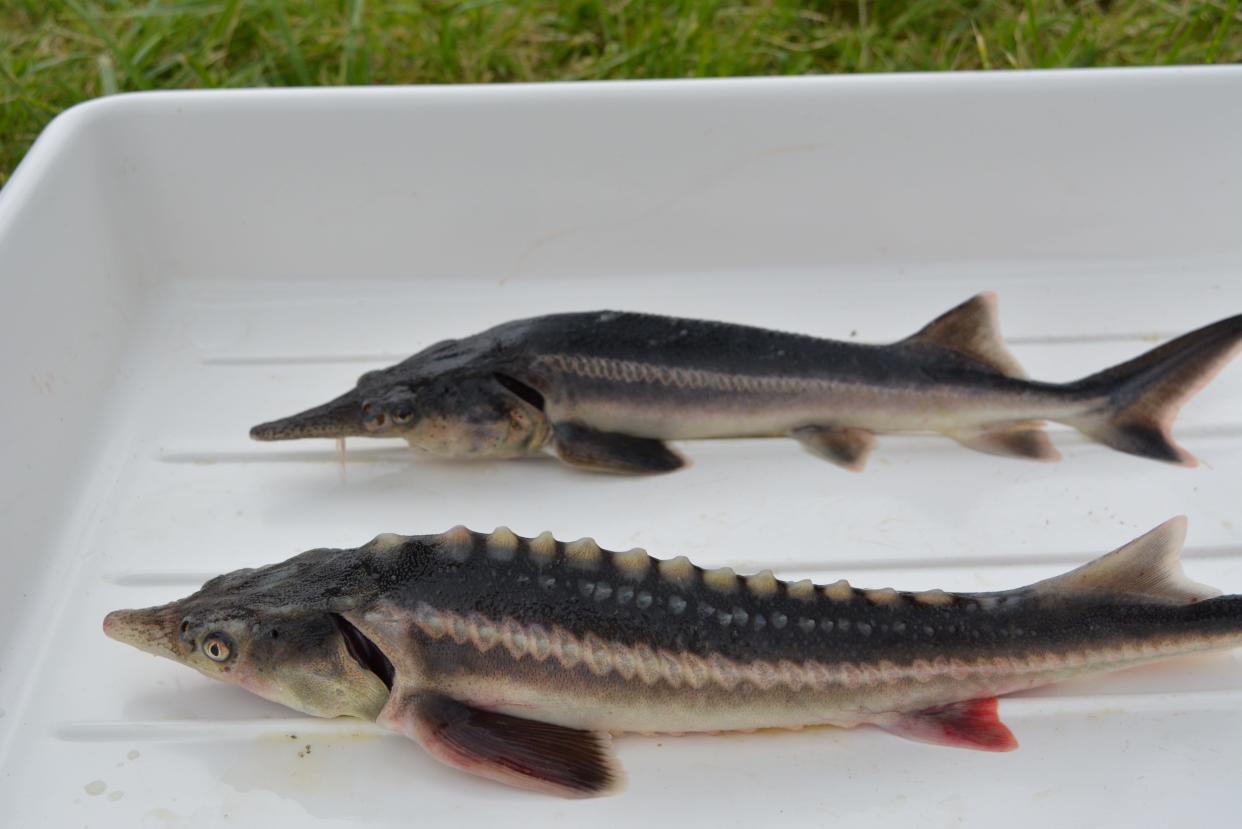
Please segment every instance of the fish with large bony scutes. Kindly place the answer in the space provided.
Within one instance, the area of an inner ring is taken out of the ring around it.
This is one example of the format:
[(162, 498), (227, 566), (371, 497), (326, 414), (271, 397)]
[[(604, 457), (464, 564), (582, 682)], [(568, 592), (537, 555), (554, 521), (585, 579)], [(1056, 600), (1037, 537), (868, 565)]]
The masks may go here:
[(362, 717), (409, 736), (451, 766), (513, 785), (566, 796), (592, 796), (614, 791), (623, 780), (609, 743), (613, 732), (710, 732), (806, 726), (871, 724), (914, 740), (995, 751), (1013, 750), (1016, 739), (997, 717), (996, 695), (1185, 654), (1242, 645), (1242, 596), (1226, 595), (1186, 579), (1179, 561), (1186, 520), (1179, 518), (1069, 573), (1014, 590), (985, 593), (910, 592), (778, 580), (770, 571), (742, 577), (727, 569), (702, 570), (683, 557), (658, 561), (641, 550), (606, 552), (589, 539), (563, 543), (548, 534), (522, 539), (505, 528), (486, 535), (460, 528), (432, 536), (382, 535), (356, 550), (311, 550), (282, 563), (218, 576), (188, 597), (153, 609), (113, 611), (103, 622), (107, 635), (312, 715)]
[(1066, 384), (1030, 381), (999, 338), (994, 295), (982, 293), (940, 317), (909, 338), (885, 346), (848, 343), (739, 325), (633, 313), (600, 312), (558, 314), (510, 322), (466, 338), (439, 342), (393, 367), (364, 374), (352, 390), (326, 404), (251, 429), (252, 438), (267, 441), (314, 437), (401, 437), (417, 449), (448, 456), (520, 457), (552, 449), (566, 464), (610, 472), (655, 473), (679, 469), (686, 461), (664, 441), (705, 438), (790, 436), (814, 453), (851, 470), (861, 470), (878, 433), (934, 432), (981, 452), (1049, 461), (1060, 458), (1042, 427), (1046, 419), (1063, 423), (1116, 450), (1192, 467), (1196, 459), (1171, 440), (1171, 427), (1178, 408), (1231, 358), (1242, 342), (1242, 314), (1196, 330), (1125, 363)]

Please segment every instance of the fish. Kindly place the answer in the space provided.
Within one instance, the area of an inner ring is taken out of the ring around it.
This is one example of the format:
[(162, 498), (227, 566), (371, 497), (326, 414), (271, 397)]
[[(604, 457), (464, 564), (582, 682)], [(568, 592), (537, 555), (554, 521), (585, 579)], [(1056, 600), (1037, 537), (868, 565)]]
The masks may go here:
[(690, 733), (871, 725), (916, 741), (990, 751), (1012, 751), (1017, 739), (998, 717), (997, 696), (1074, 678), (1242, 644), (1242, 599), (1189, 580), (1179, 563), (1187, 521), (1178, 516), (1120, 548), (1066, 573), (1013, 590), (976, 593), (859, 588), (843, 582), (781, 581), (770, 570), (742, 576), (727, 568), (702, 569), (685, 558), (657, 559), (641, 549), (607, 552), (589, 538), (563, 543), (548, 533), (526, 539), (503, 527), (484, 535), (459, 526), (439, 535), (381, 535), (357, 549), (313, 549), (281, 563), (219, 575), (185, 598), (152, 608), (114, 611), (102, 623), (107, 636), (311, 715), (368, 719), (419, 742), (435, 758), (457, 769), (517, 787), (567, 797), (590, 797), (618, 792), (625, 780), (611, 744), (612, 734)]
[(937, 432), (970, 449), (996, 455), (1055, 462), (1060, 456), (1043, 427), (1046, 420), (1065, 424), (1120, 452), (1189, 467), (1197, 465), (1196, 457), (1172, 440), (1172, 425), (1179, 408), (1232, 358), (1242, 343), (1242, 314), (1220, 321), (1173, 340), (1128, 361), (1065, 384), (1030, 381), (1000, 338), (996, 295), (984, 292), (947, 312), (910, 337), (883, 346), (845, 342), (728, 323), (613, 311), (556, 314), (509, 322), (468, 337), (438, 342), (394, 366), (364, 373), (351, 390), (325, 404), (251, 428), (250, 436), (258, 441), (366, 436), (401, 438), (422, 452), (451, 457), (517, 458), (551, 452), (572, 467), (613, 473), (648, 474), (672, 472), (688, 462), (667, 441), (737, 437), (790, 437), (820, 457), (851, 471), (861, 471), (879, 433)]

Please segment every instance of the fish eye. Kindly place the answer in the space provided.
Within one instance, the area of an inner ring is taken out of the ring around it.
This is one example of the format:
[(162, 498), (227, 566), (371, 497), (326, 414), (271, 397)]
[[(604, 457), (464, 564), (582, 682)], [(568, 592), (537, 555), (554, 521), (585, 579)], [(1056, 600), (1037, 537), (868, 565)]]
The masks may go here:
[(373, 405), (371, 401), (367, 401), (362, 404), (361, 410), (364, 415), (369, 415), (373, 410)]
[(229, 659), (231, 652), (231, 647), (227, 639), (219, 634), (211, 634), (204, 640), (202, 648), (203, 652), (212, 660), (216, 662), (223, 662)]

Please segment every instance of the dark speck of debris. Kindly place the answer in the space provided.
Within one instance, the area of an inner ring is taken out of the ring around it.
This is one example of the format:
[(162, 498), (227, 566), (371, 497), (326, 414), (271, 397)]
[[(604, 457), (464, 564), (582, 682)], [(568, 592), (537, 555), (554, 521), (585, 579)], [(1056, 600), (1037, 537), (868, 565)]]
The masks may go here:
[(856, 330), (851, 330), (850, 334), (850, 338), (857, 337), (858, 333), (859, 332), (855, 329)]
[(295, 734), (289, 734), (288, 737), (292, 740), (297, 740), (298, 736)]

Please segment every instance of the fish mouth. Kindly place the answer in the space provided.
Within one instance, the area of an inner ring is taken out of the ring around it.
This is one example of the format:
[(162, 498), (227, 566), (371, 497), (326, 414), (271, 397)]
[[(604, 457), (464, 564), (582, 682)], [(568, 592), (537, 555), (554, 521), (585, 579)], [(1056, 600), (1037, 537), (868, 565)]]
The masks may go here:
[(256, 425), (249, 432), (251, 438), (260, 441), (275, 441), (308, 438), (340, 438), (365, 435), (368, 431), (364, 428), (361, 402), (357, 390), (352, 390), (329, 402), (290, 416)]
[(152, 654), (180, 661), (184, 658), (184, 646), (178, 634), (177, 623), (179, 616), (173, 604), (143, 609), (124, 609), (111, 612), (103, 619), (102, 630), (108, 637)]
[(355, 626), (339, 614), (329, 614), (345, 642), (346, 648), (351, 657), (363, 668), (375, 674), (384, 684), (388, 690), (392, 690), (395, 677), (395, 670), (393, 664), (378, 646)]

